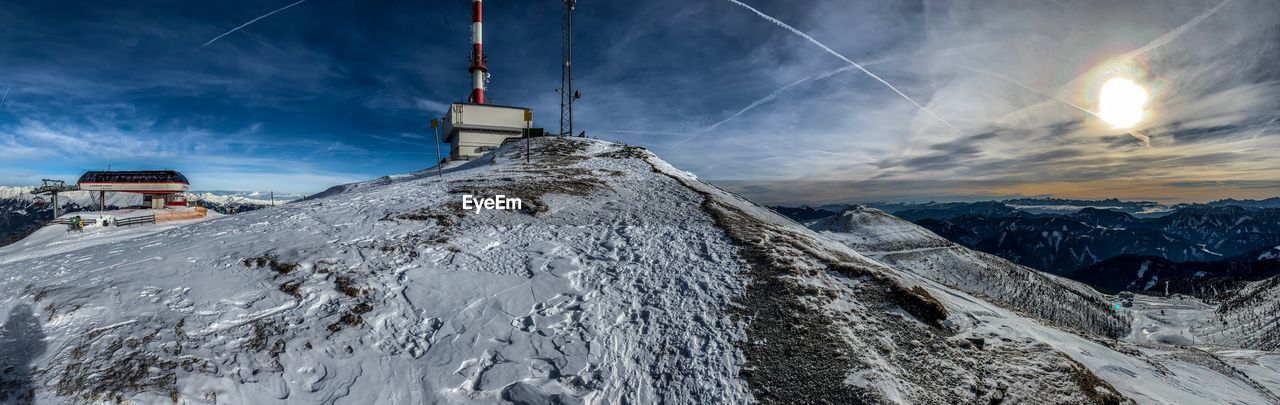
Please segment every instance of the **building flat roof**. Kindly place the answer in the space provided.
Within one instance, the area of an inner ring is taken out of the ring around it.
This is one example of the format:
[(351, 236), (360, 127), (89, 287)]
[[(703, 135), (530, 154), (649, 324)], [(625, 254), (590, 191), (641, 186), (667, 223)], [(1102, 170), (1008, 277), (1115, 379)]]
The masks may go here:
[(83, 174), (77, 182), (81, 184), (90, 183), (112, 183), (131, 184), (154, 183), (174, 183), (189, 184), (187, 178), (179, 172), (171, 170), (159, 170), (155, 171), (89, 171)]
[(524, 107), (508, 106), (504, 105), (488, 104), (481, 104), (466, 102), (455, 102), (450, 105), (469, 105), (482, 106), (502, 108), (517, 109), (524, 110), (528, 110), (531, 108)]

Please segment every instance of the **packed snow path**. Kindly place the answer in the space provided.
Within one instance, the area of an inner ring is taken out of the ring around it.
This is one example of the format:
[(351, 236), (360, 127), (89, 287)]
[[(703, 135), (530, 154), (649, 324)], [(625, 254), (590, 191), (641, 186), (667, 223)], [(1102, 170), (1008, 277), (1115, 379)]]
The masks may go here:
[[(1144, 402), (1264, 403), (1274, 398), (1200, 363), (1172, 360), (1157, 377), (1145, 356), (1130, 356), (1089, 338), (1063, 332), (969, 294), (864, 257), (852, 249), (673, 168), (642, 149), (580, 139), (539, 139), (527, 165), (522, 143), (447, 170), (442, 177), (428, 171), (337, 187), (304, 201), (64, 252), (0, 262), (0, 309), (9, 314), (0, 333), (0, 358), (13, 369), (0, 376), (0, 402), (252, 403), (742, 403), (746, 402), (1077, 403), (1137, 400)], [(464, 195), (520, 197), (524, 210), (460, 210)]]

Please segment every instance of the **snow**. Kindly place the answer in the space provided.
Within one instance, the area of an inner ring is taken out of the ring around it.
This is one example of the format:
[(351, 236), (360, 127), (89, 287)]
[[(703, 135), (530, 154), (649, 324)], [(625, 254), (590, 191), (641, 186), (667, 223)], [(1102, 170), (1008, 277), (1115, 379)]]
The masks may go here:
[(1148, 291), (1155, 287), (1157, 284), (1159, 280), (1159, 276), (1152, 276), (1152, 277), (1146, 284), (1142, 289), (1141, 291)]
[[(379, 180), (380, 185), (355, 185), (333, 195), (263, 210), (161, 229), (125, 228), (117, 238), (90, 232), (64, 243), (61, 229), (47, 228), (6, 254), (0, 269), (0, 289), (16, 292), (0, 300), (0, 309), (13, 314), (20, 305), (34, 309), (50, 347), (31, 364), (53, 372), (37, 376), (37, 399), (51, 402), (92, 392), (56, 392), (54, 385), (75, 379), (110, 379), (112, 364), (146, 358), (150, 374), (132, 383), (149, 389), (119, 393), (136, 402), (169, 401), (167, 392), (194, 403), (259, 403), (283, 400), (299, 403), (364, 403), (493, 402), (502, 397), (606, 403), (705, 400), (745, 402), (746, 389), (737, 377), (740, 358), (732, 342), (742, 337), (740, 326), (725, 315), (725, 307), (743, 286), (736, 250), (699, 208), (700, 196), (666, 177), (654, 174), (643, 160), (594, 159), (574, 165), (603, 177), (609, 187), (587, 198), (557, 195), (545, 198), (553, 213), (538, 217), (516, 212), (492, 211), (467, 215), (449, 229), (433, 221), (382, 219), (451, 203), (459, 197), (445, 192), (446, 183), (487, 179), (496, 182), (523, 167), (516, 162), (468, 165), (477, 170)], [(244, 259), (268, 254), (299, 267), (286, 274), (242, 264)], [(154, 333), (159, 337), (127, 353), (105, 351), (113, 342)], [(68, 371), (80, 353), (98, 362), (83, 375)], [(349, 296), (334, 286), (340, 275), (366, 292)], [(298, 282), (297, 298), (278, 287)], [(363, 318), (357, 325), (341, 323), (346, 314)], [(170, 370), (156, 365), (170, 361), (188, 365)], [(354, 313), (359, 303), (373, 307), (363, 314)], [(626, 172), (627, 177), (598, 173), (607, 170)], [(39, 252), (58, 242), (67, 248)]]
[(1209, 323), (1215, 307), (1195, 299), (1184, 296), (1176, 296), (1179, 298), (1162, 298), (1136, 294), (1132, 301), (1133, 307), (1127, 309), (1133, 316), (1131, 333), (1125, 340), (1137, 343), (1157, 342), (1181, 345), (1191, 345), (1196, 339), (1196, 332), (1191, 331), (1194, 326)]
[(875, 251), (888, 250), (899, 252), (916, 249), (926, 250), (953, 246), (950, 242), (917, 225), (906, 222), (880, 210), (862, 206), (853, 206), (838, 215), (814, 221), (807, 227), (819, 231), (824, 231), (825, 236), (850, 245), (864, 254), (875, 255)]
[[(1215, 307), (1187, 297), (1171, 299), (1137, 296), (1134, 307), (1125, 310), (1130, 332), (1119, 341), (1053, 328), (1054, 319), (1035, 319), (1037, 307), (1045, 302), (1028, 300), (1017, 293), (1037, 285), (1050, 287), (1033, 295), (1046, 295), (1051, 302), (1069, 304), (1064, 309), (1081, 314), (1090, 311), (1071, 302), (1081, 296), (1102, 300), (1106, 297), (1084, 285), (1038, 272), (955, 244), (917, 249), (911, 246), (934, 244), (939, 238), (906, 221), (866, 209), (843, 213), (844, 218), (811, 225), (828, 237), (850, 245), (899, 270), (906, 275), (915, 275), (944, 301), (953, 315), (948, 319), (962, 331), (956, 337), (983, 339), (994, 351), (1013, 342), (1044, 344), (1078, 362), (1138, 403), (1276, 403), (1274, 387), (1280, 378), (1277, 368), (1258, 367), (1251, 358), (1269, 359), (1277, 365), (1276, 354), (1263, 351), (1234, 360), (1228, 355), (1215, 356), (1198, 329), (1212, 324)], [(864, 373), (850, 377), (856, 381), (866, 381), (869, 377)], [(1079, 322), (1070, 329), (1086, 329)], [(991, 276), (1008, 272), (1007, 278)], [(915, 241), (903, 235), (917, 235)], [(1229, 366), (1224, 361), (1243, 366)]]
[[(1203, 353), (1194, 348), (1166, 345), (1129, 345), (1122, 343), (1105, 344), (1101, 341), (1051, 328), (1041, 323), (975, 299), (951, 301), (967, 308), (961, 310), (977, 319), (966, 328), (965, 336), (986, 337), (987, 341), (998, 346), (1004, 344), (1003, 339), (1014, 341), (1029, 340), (1046, 344), (1087, 367), (1129, 397), (1140, 403), (1228, 403), (1241, 404), (1274, 403), (1277, 399), (1273, 393), (1260, 391), (1238, 376), (1226, 375), (1185, 356)], [(1262, 374), (1270, 379), (1275, 376)]]
[[(222, 216), (211, 212), (206, 218), (121, 227), (113, 226), (101, 226), (95, 221), (100, 215), (96, 213), (77, 213), (63, 214), (63, 218), (79, 215), (84, 218), (86, 225), (83, 232), (69, 231), (66, 225), (47, 225), (25, 238), (12, 244), (0, 247), (0, 265), (37, 258), (86, 250), (104, 244), (127, 241), (191, 224), (205, 221)], [(103, 214), (124, 218), (149, 215), (153, 210), (128, 210), (110, 211)]]
[(1136, 276), (1136, 279), (1142, 279), (1152, 263), (1149, 261), (1144, 261), (1140, 266)]
[[(1257, 387), (1276, 385), (1271, 353), (1226, 352), (1220, 357), (1263, 362), (1239, 368), (1254, 381), (1223, 370), (1216, 354), (1158, 342), (1117, 342), (1060, 326), (1096, 315), (1098, 308), (1068, 305), (1102, 299), (1097, 293), (1067, 280), (1002, 265), (992, 257), (957, 248), (919, 228), (895, 228), (890, 216), (862, 222), (874, 231), (852, 236), (808, 229), (641, 152), (603, 141), (540, 139), (533, 164), (524, 165), (521, 148), (504, 147), (485, 159), (450, 165), (441, 177), (431, 170), (336, 187), (311, 198), (238, 215), (136, 227), (87, 229), (83, 235), (48, 226), (0, 253), (0, 306), (9, 316), (0, 331), (0, 358), (16, 363), (18, 372), (0, 381), (34, 389), (36, 403), (127, 401), (142, 403), (749, 403), (779, 387), (797, 402), (831, 393), (857, 393), (852, 399), (922, 403), (984, 402), (1007, 396), (1021, 402), (1078, 403), (1112, 391), (1106, 384), (1079, 386), (1076, 378), (1093, 374), (1139, 403), (1267, 403), (1276, 399)], [(454, 208), (466, 192), (523, 197), (526, 210), (464, 213)], [(1076, 297), (1055, 308), (1085, 315), (1044, 319), (1033, 313), (1026, 290), (1049, 299)], [(947, 310), (942, 320), (925, 317), (931, 300)], [(769, 380), (778, 371), (797, 373)], [(967, 338), (985, 342), (979, 350)]]

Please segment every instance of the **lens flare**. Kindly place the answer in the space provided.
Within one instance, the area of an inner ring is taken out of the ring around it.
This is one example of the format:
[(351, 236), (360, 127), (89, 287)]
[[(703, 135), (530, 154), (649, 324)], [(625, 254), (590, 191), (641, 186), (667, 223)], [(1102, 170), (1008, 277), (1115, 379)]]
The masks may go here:
[(1101, 119), (1120, 129), (1131, 128), (1142, 120), (1149, 95), (1148, 90), (1128, 79), (1118, 77), (1107, 80), (1100, 89), (1099, 96), (1098, 114)]

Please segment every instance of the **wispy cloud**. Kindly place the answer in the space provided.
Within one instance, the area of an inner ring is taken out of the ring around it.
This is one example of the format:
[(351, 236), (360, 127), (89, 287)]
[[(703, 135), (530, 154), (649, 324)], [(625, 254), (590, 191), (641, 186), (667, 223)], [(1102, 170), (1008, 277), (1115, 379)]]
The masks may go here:
[[(372, 177), (367, 174), (336, 172), (326, 167), (318, 157), (332, 155), (367, 156), (369, 151), (341, 142), (275, 142), (268, 140), (244, 139), (227, 142), (222, 139), (233, 134), (214, 133), (205, 130), (158, 127), (131, 127), (128, 131), (102, 123), (90, 126), (66, 122), (46, 122), (23, 118), (17, 125), (0, 128), (0, 172), (16, 173), (40, 167), (31, 163), (66, 159), (77, 163), (62, 175), (75, 175), (82, 171), (110, 164), (117, 168), (154, 169), (162, 167), (182, 170), (191, 178), (194, 186), (205, 189), (254, 189), (259, 186), (264, 190), (277, 190), (294, 192), (314, 192), (336, 184)], [(240, 133), (259, 130), (252, 127)], [(314, 159), (298, 159), (308, 155)]]

